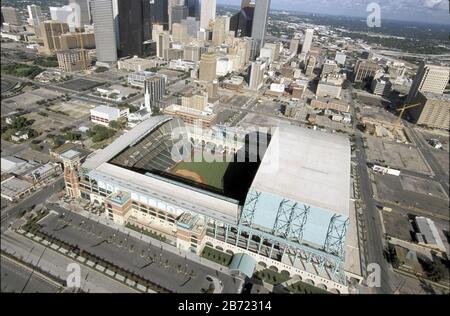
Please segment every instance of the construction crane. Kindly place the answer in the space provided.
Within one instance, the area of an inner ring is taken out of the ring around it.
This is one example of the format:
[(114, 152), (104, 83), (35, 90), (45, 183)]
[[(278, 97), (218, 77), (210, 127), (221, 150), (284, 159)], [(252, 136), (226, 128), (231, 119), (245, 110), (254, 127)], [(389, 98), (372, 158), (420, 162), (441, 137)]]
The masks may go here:
[(400, 113), (397, 120), (396, 125), (401, 125), (401, 121), (405, 110), (416, 107), (421, 105), (421, 103), (416, 103), (418, 104), (406, 105), (398, 109), (397, 108), (397, 112), (401, 112)]
[(78, 33), (79, 37), (80, 48), (80, 52), (82, 61), (82, 69), (85, 70), (87, 69), (85, 54), (84, 45), (83, 37), (83, 33), (79, 32), (81, 33)]

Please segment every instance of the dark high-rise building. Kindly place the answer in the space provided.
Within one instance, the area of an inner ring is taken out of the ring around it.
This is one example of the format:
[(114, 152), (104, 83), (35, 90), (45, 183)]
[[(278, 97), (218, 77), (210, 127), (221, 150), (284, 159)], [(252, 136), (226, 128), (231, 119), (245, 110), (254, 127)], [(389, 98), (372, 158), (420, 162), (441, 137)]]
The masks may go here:
[(168, 5), (168, 0), (154, 0), (152, 4), (151, 5), (151, 12), (152, 24), (158, 24), (163, 25), (164, 30), (169, 30), (169, 26)]
[(118, 24), (119, 34), (118, 55), (120, 58), (128, 56), (148, 56), (150, 53), (147, 48), (146, 44), (151, 38), (151, 30), (152, 26), (151, 15), (151, 6), (149, 0), (117, 0)]
[(252, 33), (252, 29), (255, 7), (250, 5), (248, 6), (242, 7), (240, 11), (231, 17), (230, 22), (230, 30), (235, 32), (235, 37), (251, 37)]
[(258, 45), (260, 50), (264, 45), (265, 41), (266, 31), (270, 6), (270, 0), (256, 0), (254, 16), (253, 20), (252, 33), (251, 37), (258, 41)]
[(198, 0), (185, 0), (185, 5), (188, 9), (188, 16), (193, 17), (195, 17), (198, 21), (200, 18), (200, 1)]
[(172, 17), (172, 24), (177, 23), (181, 23), (181, 20), (186, 19), (188, 15), (188, 8), (185, 6), (173, 6), (172, 9), (171, 13)]

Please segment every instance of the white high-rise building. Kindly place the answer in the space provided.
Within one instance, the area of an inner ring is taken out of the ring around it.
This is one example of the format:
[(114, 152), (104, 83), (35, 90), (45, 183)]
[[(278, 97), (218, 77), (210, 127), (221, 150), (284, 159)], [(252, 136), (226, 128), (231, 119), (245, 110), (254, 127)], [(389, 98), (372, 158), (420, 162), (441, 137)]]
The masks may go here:
[(56, 7), (49, 7), (50, 12), (51, 20), (60, 22), (67, 23), (71, 29), (78, 26), (71, 18), (71, 15), (73, 11), (73, 9), (71, 6), (67, 5), (68, 6)]
[(301, 52), (304, 53), (308, 53), (310, 50), (312, 42), (314, 30), (312, 29), (307, 29), (305, 33), (304, 41), (303, 43)]
[(29, 16), (28, 20), (28, 24), (34, 27), (34, 29), (36, 36), (40, 37), (40, 23), (45, 20), (42, 14), (40, 7), (33, 4), (34, 5), (28, 5), (27, 8)]
[(89, 7), (91, 5), (88, 3), (95, 0), (69, 0), (69, 5), (73, 7), (75, 7), (75, 15), (73, 18), (74, 22), (72, 22), (76, 24), (76, 27), (82, 27), (85, 25), (89, 25), (91, 19)]
[(96, 0), (91, 2), (92, 17), (94, 25), (94, 29), (96, 49), (97, 62), (108, 64), (117, 61), (117, 41), (116, 26), (114, 20), (114, 5), (112, 0)]
[(212, 38), (214, 45), (218, 46), (224, 43), (226, 38), (227, 33), (229, 32), (230, 26), (230, 17), (226, 16), (220, 16), (216, 18), (214, 27), (213, 32), (213, 36)]
[(411, 86), (407, 99), (407, 103), (414, 102), (419, 92), (430, 92), (438, 94), (442, 94), (445, 90), (447, 84), (448, 84), (450, 76), (450, 67), (445, 67), (433, 65), (428, 65), (422, 62), (419, 67), (416, 75)]
[(144, 106), (148, 113), (152, 113), (151, 108), (151, 98), (150, 87), (149, 82), (148, 84), (146, 80), (145, 85), (144, 103)]
[(337, 52), (335, 57), (335, 61), (340, 65), (345, 65), (346, 58), (346, 54), (343, 52)]
[(264, 82), (264, 76), (266, 65), (266, 63), (262, 60), (257, 60), (253, 62), (252, 61), (250, 76), (249, 89), (254, 90), (259, 90), (262, 86)]
[(207, 29), (210, 22), (215, 20), (216, 14), (216, 0), (202, 0), (201, 4), (200, 21), (200, 28), (205, 29)]

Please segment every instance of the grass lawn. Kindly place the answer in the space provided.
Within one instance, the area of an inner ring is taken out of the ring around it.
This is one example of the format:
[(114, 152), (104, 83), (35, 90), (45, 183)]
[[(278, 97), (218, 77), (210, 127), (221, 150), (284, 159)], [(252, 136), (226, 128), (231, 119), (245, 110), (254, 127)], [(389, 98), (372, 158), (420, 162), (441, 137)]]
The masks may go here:
[(226, 253), (209, 247), (205, 246), (201, 254), (201, 257), (203, 257), (207, 259), (225, 266), (229, 265), (232, 259), (232, 255)]
[(263, 269), (265, 270), (257, 271), (255, 274), (257, 277), (266, 282), (273, 285), (279, 284), (284, 282), (290, 279), (290, 277), (286, 274), (279, 273), (274, 271), (270, 269)]
[(298, 281), (298, 282), (287, 287), (290, 292), (294, 294), (330, 294), (330, 293), (324, 290), (303, 282), (302, 281)]
[(205, 184), (211, 186), (220, 190), (223, 190), (223, 177), (229, 165), (229, 162), (207, 162), (203, 161), (199, 162), (191, 161), (193, 162), (181, 162), (176, 165), (171, 171), (174, 175), (178, 170), (188, 170), (196, 173), (204, 180)]

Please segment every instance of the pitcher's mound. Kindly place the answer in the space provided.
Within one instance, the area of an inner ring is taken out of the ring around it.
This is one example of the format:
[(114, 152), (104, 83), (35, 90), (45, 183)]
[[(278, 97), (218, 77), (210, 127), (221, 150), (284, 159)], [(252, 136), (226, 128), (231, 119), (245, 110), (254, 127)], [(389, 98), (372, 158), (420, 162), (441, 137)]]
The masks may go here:
[(190, 170), (184, 169), (180, 169), (175, 172), (175, 174), (181, 176), (185, 178), (188, 178), (196, 182), (204, 184), (206, 183), (204, 179), (197, 173)]

